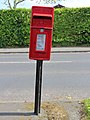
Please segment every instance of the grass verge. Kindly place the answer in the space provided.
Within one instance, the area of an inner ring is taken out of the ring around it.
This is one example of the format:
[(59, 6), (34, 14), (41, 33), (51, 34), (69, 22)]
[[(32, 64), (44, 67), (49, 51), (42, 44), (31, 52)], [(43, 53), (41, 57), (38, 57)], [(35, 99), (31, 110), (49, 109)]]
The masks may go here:
[(82, 113), (81, 111), (82, 115), (80, 116), (82, 116), (81, 120), (90, 120), (90, 99), (86, 99), (82, 101)]

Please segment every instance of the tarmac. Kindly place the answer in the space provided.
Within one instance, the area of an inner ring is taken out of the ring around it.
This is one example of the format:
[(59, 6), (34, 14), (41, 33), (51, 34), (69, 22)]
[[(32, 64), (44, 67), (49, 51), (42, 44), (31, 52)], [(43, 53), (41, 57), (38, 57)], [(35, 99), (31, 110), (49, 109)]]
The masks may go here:
[[(51, 120), (49, 119), (48, 119), (48, 115), (52, 117), (53, 117), (53, 120), (59, 120), (61, 119), (59, 117), (55, 119), (54, 118), (54, 117), (56, 114), (57, 113), (53, 113), (54, 112), (56, 111), (53, 111), (52, 110), (52, 114), (49, 110), (50, 113), (48, 114), (47, 115), (47, 110), (46, 111), (42, 108), (41, 107), (41, 112), (38, 116), (34, 114), (33, 110), (34, 108), (32, 107), (33, 103), (29, 103), (23, 102), (24, 103), (13, 102), (7, 103), (9, 102), (0, 102), (0, 120)], [(57, 48), (52, 48), (51, 52), (54, 53), (69, 53), (76, 52), (74, 53), (79, 52), (90, 52), (90, 47), (55, 47)], [(0, 50), (0, 54), (18, 53), (27, 53), (29, 52), (29, 48), (4, 48), (6, 49), (2, 48)], [(73, 120), (79, 120), (77, 114), (77, 109), (75, 113), (75, 110), (77, 107), (78, 109), (78, 103), (76, 108), (74, 108), (75, 115), (76, 119), (74, 117)], [(62, 115), (64, 116), (62, 117), (65, 117), (66, 110), (65, 112), (63, 112), (63, 114), (62, 113), (61, 111), (63, 111), (62, 108), (63, 108), (61, 105), (60, 109), (60, 114), (59, 112), (58, 115)], [(69, 119), (63, 118), (63, 119), (60, 120), (71, 120), (73, 118)], [(71, 103), (71, 107), (72, 109), (72, 105)], [(56, 108), (57, 110), (60, 108)], [(47, 108), (47, 106), (45, 107)], [(51, 107), (52, 109), (52, 106)]]
[[(90, 52), (90, 47), (54, 47), (56, 48), (52, 48), (51, 51), (53, 53), (63, 53), (76, 52)], [(29, 52), (29, 48), (1, 48), (0, 51), (0, 53), (4, 54), (2, 53), (8, 53), (6, 54), (11, 53), (28, 53)]]

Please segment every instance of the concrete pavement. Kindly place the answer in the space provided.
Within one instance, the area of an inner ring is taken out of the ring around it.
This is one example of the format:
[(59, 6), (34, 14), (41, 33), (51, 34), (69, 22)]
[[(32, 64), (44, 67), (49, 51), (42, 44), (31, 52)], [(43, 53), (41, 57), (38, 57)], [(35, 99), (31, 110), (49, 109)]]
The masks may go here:
[(81, 105), (80, 106), (79, 102), (73, 102), (69, 101), (57, 102), (53, 101), (55, 102), (48, 102), (42, 103), (41, 111), (39, 115), (38, 116), (34, 114), (34, 107), (33, 103), (25, 102), (20, 103), (18, 102), (14, 103), (16, 102), (10, 103), (0, 103), (0, 120), (79, 120), (80, 118), (79, 109), (80, 111)]
[(34, 109), (33, 107), (33, 103), (24, 102), (22, 103), (0, 103), (0, 120), (53, 120), (51, 119), (56, 120), (61, 120), (59, 119), (65, 120), (69, 120), (68, 115), (68, 114), (61, 104), (60, 105), (56, 103), (48, 103), (50, 102), (44, 103), (42, 104), (41, 111), (39, 115), (38, 116), (34, 114), (33, 109)]
[[(52, 53), (61, 53), (74, 52), (90, 52), (90, 47), (56, 47), (52, 48), (51, 52), (52, 50)], [(29, 48), (1, 48), (0, 51), (0, 53), (28, 53), (29, 52)]]
[(43, 120), (47, 120), (47, 118), (46, 114), (45, 114), (43, 109), (41, 109), (41, 114), (38, 115), (40, 116), (36, 116), (33, 111), (33, 105), (34, 104), (25, 102), (21, 103), (16, 103), (18, 102), (14, 103), (16, 102), (8, 103), (9, 102), (5, 103), (0, 103), (0, 120), (37, 120), (41, 117), (45, 117), (44, 118)]

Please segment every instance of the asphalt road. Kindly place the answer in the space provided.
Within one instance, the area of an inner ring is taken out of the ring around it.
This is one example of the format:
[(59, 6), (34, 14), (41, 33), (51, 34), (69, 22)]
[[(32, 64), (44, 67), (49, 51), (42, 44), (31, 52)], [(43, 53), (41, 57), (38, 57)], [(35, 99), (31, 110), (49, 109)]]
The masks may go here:
[[(44, 61), (43, 70), (43, 77), (42, 96), (42, 100), (65, 100), (63, 101), (69, 100), (73, 100), (75, 101), (90, 97), (90, 53), (62, 53), (64, 54), (58, 53), (53, 53), (51, 56), (51, 61)], [(33, 101), (34, 99), (34, 95), (35, 79), (36, 61), (30, 60), (29, 61), (28, 54), (23, 53), (21, 54), (0, 54), (0, 101)]]

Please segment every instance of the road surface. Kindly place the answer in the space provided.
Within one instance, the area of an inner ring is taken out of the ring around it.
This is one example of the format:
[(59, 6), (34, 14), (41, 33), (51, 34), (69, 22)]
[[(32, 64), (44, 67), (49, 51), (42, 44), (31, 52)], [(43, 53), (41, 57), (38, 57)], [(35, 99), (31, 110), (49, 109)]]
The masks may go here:
[[(43, 70), (43, 79), (42, 94), (42, 98), (43, 102), (45, 100), (59, 100), (63, 101), (69, 100), (73, 100), (75, 101), (90, 97), (90, 53), (53, 53), (51, 56), (51, 61), (44, 61)], [(0, 54), (0, 101), (9, 101), (7, 102), (14, 101), (34, 101), (34, 97), (35, 79), (36, 61), (30, 60), (29, 61), (28, 54), (22, 53), (17, 54), (13, 53), (15, 54)]]

